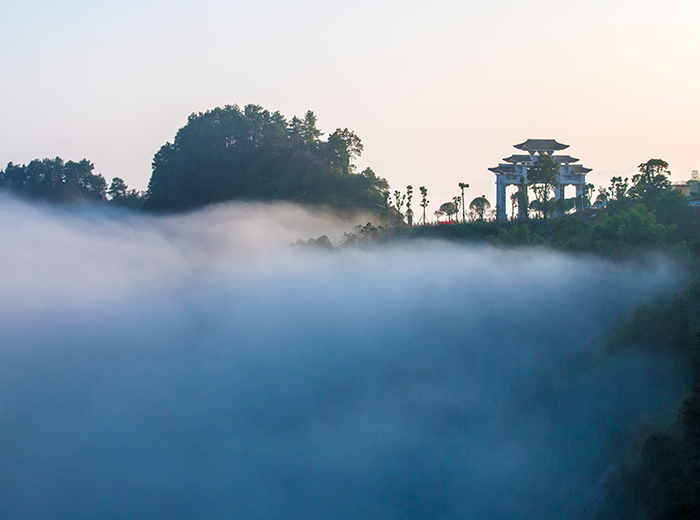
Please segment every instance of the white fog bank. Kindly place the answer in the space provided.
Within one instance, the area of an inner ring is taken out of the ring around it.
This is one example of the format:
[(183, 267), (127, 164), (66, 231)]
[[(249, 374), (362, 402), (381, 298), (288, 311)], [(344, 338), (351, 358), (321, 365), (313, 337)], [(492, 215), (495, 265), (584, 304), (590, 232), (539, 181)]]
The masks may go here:
[(604, 360), (579, 372), (556, 376), (556, 367), (596, 346), (596, 339), (620, 315), (680, 282), (680, 274), (663, 260), (643, 267), (565, 256), (542, 250), (508, 251), (436, 242), (420, 242), (369, 249), (328, 252), (289, 247), (294, 240), (328, 234), (336, 243), (349, 224), (287, 205), (231, 205), (182, 216), (148, 217), (78, 207), (68, 210), (35, 207), (3, 197), (0, 212), (0, 518), (145, 519), (462, 519), (571, 517), (586, 507), (587, 494), (600, 473), (614, 460), (609, 441), (624, 423), (664, 413), (677, 400), (677, 369), (669, 363), (640, 356)]

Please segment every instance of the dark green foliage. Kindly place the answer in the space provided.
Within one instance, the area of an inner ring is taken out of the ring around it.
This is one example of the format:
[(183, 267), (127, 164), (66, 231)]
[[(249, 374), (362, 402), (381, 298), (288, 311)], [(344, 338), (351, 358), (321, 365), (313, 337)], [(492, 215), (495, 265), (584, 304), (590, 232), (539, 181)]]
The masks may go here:
[(591, 251), (591, 245), (592, 225), (577, 216), (566, 216), (556, 220), (550, 231), (550, 246), (567, 251)]
[(539, 235), (535, 233), (531, 233), (529, 226), (526, 224), (521, 224), (521, 225), (513, 227), (509, 230), (505, 228), (500, 228), (497, 235), (489, 235), (485, 237), (493, 244), (500, 246), (515, 246), (538, 245), (544, 243), (544, 239)]
[(632, 177), (632, 186), (629, 190), (629, 196), (634, 199), (639, 200), (648, 206), (654, 206), (655, 200), (659, 193), (670, 188), (670, 184), (668, 167), (668, 163), (661, 159), (652, 159), (639, 165), (640, 173), (636, 174)]
[(315, 239), (310, 238), (306, 241), (299, 239), (292, 245), (296, 247), (302, 247), (318, 249), (330, 251), (334, 249), (332, 244), (330, 240), (327, 235), (323, 235)]
[(656, 353), (678, 355), (686, 358), (689, 354), (693, 339), (700, 330), (700, 279), (694, 279), (678, 294), (671, 297), (663, 298), (653, 303), (641, 306), (625, 317), (619, 319), (611, 329), (607, 343), (611, 351), (633, 348), (650, 350)]
[(666, 226), (657, 222), (655, 216), (643, 204), (635, 204), (624, 210), (620, 210), (610, 216), (608, 212), (603, 212), (593, 224), (575, 216), (562, 217), (556, 220), (550, 232), (550, 246), (567, 251), (588, 252), (611, 257), (623, 257), (650, 251), (662, 251), (673, 242), (679, 228), (674, 224)]
[(689, 202), (680, 190), (672, 189), (666, 189), (661, 191), (655, 196), (653, 205), (649, 208), (655, 215), (657, 222), (666, 225), (676, 225), (684, 238), (688, 237), (697, 232), (697, 222), (695, 222), (693, 209)]
[(113, 178), (108, 191), (108, 194), (110, 198), (110, 204), (123, 207), (135, 209), (141, 209), (146, 201), (146, 194), (135, 189), (129, 189), (125, 182), (120, 178), (116, 177)]
[(355, 174), (352, 161), (362, 153), (363, 147), (359, 138), (347, 129), (338, 129), (323, 142), (313, 112), (308, 112), (303, 120), (295, 117), (289, 122), (278, 112), (270, 112), (257, 105), (248, 105), (243, 110), (234, 105), (190, 115), (186, 125), (178, 131), (173, 142), (164, 144), (154, 157), (152, 176), (149, 183), (146, 208), (153, 210), (183, 210), (217, 202), (242, 199), (283, 200), (344, 208), (364, 208), (375, 211), (383, 204), (382, 192), (388, 190), (388, 184), (370, 169)]
[(441, 204), (440, 208), (435, 212), (436, 217), (439, 218), (442, 216), (446, 216), (448, 221), (453, 222), (455, 219), (458, 212), (458, 206), (453, 202), (446, 202)]
[(687, 360), (692, 381), (687, 396), (677, 413), (677, 423), (673, 428), (652, 433), (644, 442), (637, 461), (625, 470), (617, 481), (610, 488), (609, 499), (600, 510), (599, 518), (622, 519), (700, 519), (700, 279), (695, 279), (679, 294), (639, 308), (615, 324), (607, 341), (608, 349), (615, 351), (626, 349), (644, 349), (653, 353)]
[(424, 225), (427, 224), (426, 219), (426, 209), (429, 203), (429, 201), (427, 198), (428, 190), (424, 186), (420, 186), (419, 190), (421, 194), (421, 200), (420, 205), (423, 209), (422, 221)]
[(59, 156), (54, 159), (36, 159), (25, 165), (16, 165), (10, 162), (4, 170), (0, 171), (0, 186), (18, 196), (55, 203), (62, 203), (83, 200), (101, 201), (106, 199), (107, 185), (103, 175), (93, 173), (94, 165), (86, 159), (77, 162), (71, 161), (65, 162)]
[(668, 172), (668, 164), (660, 159), (652, 159), (639, 165), (640, 173), (633, 176), (631, 187), (627, 178), (613, 177), (609, 191), (610, 198), (607, 208), (610, 215), (629, 210), (632, 206), (643, 204), (655, 217), (657, 222), (664, 225), (670, 225), (675, 224), (685, 239), (694, 232), (695, 225), (693, 212), (688, 201), (679, 190), (673, 189), (667, 176)]
[(490, 203), (484, 195), (474, 198), (469, 206), (470, 211), (474, 216), (475, 220), (483, 221), (486, 213), (491, 207)]
[(407, 209), (405, 215), (408, 226), (413, 226), (413, 211), (411, 207), (413, 194), (413, 187), (409, 184), (406, 189), (406, 198), (407, 196), (406, 203)]
[(615, 251), (625, 253), (632, 251), (660, 249), (668, 243), (677, 228), (673, 226), (665, 226), (661, 224), (657, 224), (655, 216), (643, 205), (634, 205), (626, 211), (617, 213), (610, 217), (605, 212), (591, 229), (591, 242), (594, 252), (611, 256)]
[(621, 476), (611, 487), (608, 500), (602, 508), (598, 517), (606, 519), (694, 520), (700, 517), (700, 434), (698, 430), (698, 417), (700, 417), (700, 387), (696, 386), (685, 401), (679, 413), (679, 431), (653, 433), (644, 442), (638, 462)]
[(381, 226), (377, 227), (368, 222), (366, 225), (358, 225), (354, 227), (353, 232), (344, 234), (341, 240), (341, 246), (348, 246), (367, 245), (378, 240), (387, 229)]
[(559, 168), (556, 162), (548, 154), (544, 154), (538, 156), (532, 166), (528, 167), (528, 175), (527, 173), (528, 184), (534, 192), (536, 199), (539, 203), (539, 208), (545, 221), (552, 211), (552, 203), (550, 196), (557, 184), (556, 179), (559, 172)]

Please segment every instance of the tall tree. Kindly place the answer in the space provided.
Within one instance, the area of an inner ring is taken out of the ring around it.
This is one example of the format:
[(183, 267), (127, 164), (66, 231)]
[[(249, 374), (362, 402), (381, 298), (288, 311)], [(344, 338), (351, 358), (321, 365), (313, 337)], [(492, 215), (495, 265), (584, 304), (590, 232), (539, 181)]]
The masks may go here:
[(411, 208), (411, 204), (413, 193), (413, 187), (409, 184), (406, 189), (407, 202), (406, 203), (407, 207), (406, 214), (407, 222), (409, 226), (413, 226), (413, 212)]
[(512, 214), (514, 218), (517, 210), (518, 215), (524, 214), (527, 215), (527, 203), (528, 205), (526, 190), (519, 190), (512, 193), (510, 198), (512, 206)]
[(111, 182), (108, 192), (110, 204), (125, 207), (137, 209), (141, 209), (145, 201), (145, 193), (134, 189), (129, 189), (124, 180), (118, 177), (114, 177)]
[(462, 223), (466, 223), (465, 205), (466, 207), (465, 201), (465, 197), (464, 190), (470, 187), (468, 183), (459, 182), (459, 187), (461, 190), (462, 212)]
[(556, 162), (547, 154), (541, 154), (536, 160), (528, 169), (527, 177), (528, 179), (528, 184), (532, 189), (542, 209), (542, 215), (546, 225), (547, 216), (551, 211), (551, 205), (550, 196), (555, 190), (557, 183), (557, 176), (559, 172), (559, 168)]
[(459, 221), (458, 220), (458, 216), (460, 208), (461, 207), (463, 207), (462, 200), (461, 196), (456, 196), (454, 197), (453, 198), (453, 203), (455, 204), (456, 210), (454, 217), (455, 222)]
[(638, 166), (640, 173), (636, 174), (632, 177), (632, 185), (629, 191), (629, 195), (634, 199), (639, 199), (649, 207), (653, 206), (658, 198), (660, 191), (670, 188), (670, 181), (668, 177), (670, 173), (667, 162), (661, 159), (650, 159), (650, 160)]
[(428, 192), (426, 187), (420, 186), (419, 190), (421, 194), (421, 200), (420, 205), (423, 209), (423, 213), (422, 220), (424, 226), (426, 223), (426, 209), (429, 203), (427, 196)]
[(397, 215), (397, 220), (403, 223), (403, 217), (402, 208), (406, 198), (405, 194), (402, 195), (399, 190), (394, 190), (394, 206), (396, 210)]
[[(591, 183), (586, 183), (583, 188), (582, 199), (580, 202), (580, 206), (581, 205), (580, 209), (583, 209), (591, 205), (592, 197), (595, 190), (595, 185)], [(577, 205), (579, 203), (577, 200)]]

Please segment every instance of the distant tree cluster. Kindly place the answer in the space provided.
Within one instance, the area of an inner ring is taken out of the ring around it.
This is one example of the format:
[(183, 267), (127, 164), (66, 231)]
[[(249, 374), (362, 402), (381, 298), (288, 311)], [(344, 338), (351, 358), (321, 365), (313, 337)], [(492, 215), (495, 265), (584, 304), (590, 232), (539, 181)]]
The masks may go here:
[(235, 105), (190, 115), (186, 125), (178, 131), (173, 142), (164, 144), (154, 157), (152, 176), (148, 185), (146, 208), (152, 210), (183, 210), (230, 200), (282, 200), (343, 208), (361, 208), (380, 211), (388, 197), (388, 183), (368, 168), (357, 174), (353, 161), (364, 151), (360, 139), (349, 129), (337, 129), (324, 140), (313, 112), (308, 111), (303, 119), (295, 117), (288, 121), (280, 112), (270, 112), (257, 105), (248, 105), (243, 109)]
[(54, 159), (33, 160), (28, 165), (16, 165), (11, 162), (0, 173), (0, 187), (6, 189), (19, 196), (59, 203), (84, 199), (91, 200), (100, 200), (105, 199), (107, 190), (107, 183), (102, 175), (93, 173), (94, 165), (86, 159), (77, 162), (71, 161), (65, 162), (59, 156)]
[(0, 170), (0, 187), (20, 197), (54, 203), (66, 203), (84, 200), (96, 202), (107, 201), (115, 205), (137, 208), (143, 206), (144, 194), (134, 189), (129, 189), (122, 179), (115, 177), (108, 190), (106, 179), (100, 173), (93, 173), (94, 165), (85, 158), (78, 162), (70, 161), (65, 162), (59, 157), (52, 159), (47, 158), (42, 160), (36, 159), (27, 164), (17, 165), (10, 162), (4, 170)]

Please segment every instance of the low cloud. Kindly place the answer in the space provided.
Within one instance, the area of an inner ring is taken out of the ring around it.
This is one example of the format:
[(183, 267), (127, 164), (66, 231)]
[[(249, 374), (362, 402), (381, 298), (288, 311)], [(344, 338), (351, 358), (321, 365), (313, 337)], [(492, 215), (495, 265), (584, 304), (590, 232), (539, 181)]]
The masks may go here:
[(658, 388), (672, 383), (678, 372), (672, 364), (638, 356), (598, 360), (579, 369), (574, 361), (595, 351), (597, 337), (620, 315), (680, 281), (679, 273), (662, 261), (643, 267), (566, 256), (544, 251), (509, 251), (436, 242), (420, 242), (364, 250), (316, 251), (288, 247), (296, 238), (332, 234), (335, 241), (351, 224), (292, 206), (236, 204), (182, 216), (144, 217), (86, 208), (67, 210), (31, 206), (9, 199), (0, 199), (0, 328), (0, 518), (21, 518), (392, 519), (522, 518), (571, 516), (585, 509), (590, 488), (614, 458), (610, 440), (621, 424), (668, 411), (677, 397), (677, 387), (660, 394)]

